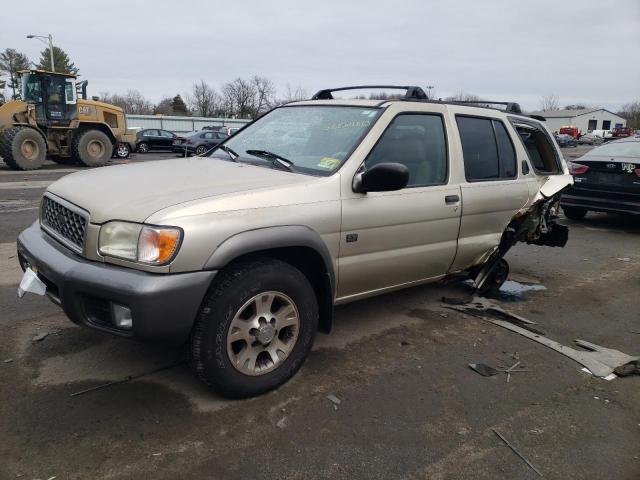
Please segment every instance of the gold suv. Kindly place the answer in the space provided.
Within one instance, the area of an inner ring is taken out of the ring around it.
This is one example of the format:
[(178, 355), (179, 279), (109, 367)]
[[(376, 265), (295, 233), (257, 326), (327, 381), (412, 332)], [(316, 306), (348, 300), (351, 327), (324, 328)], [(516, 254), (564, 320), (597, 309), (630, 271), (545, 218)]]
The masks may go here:
[(406, 89), (406, 96), (392, 100), (334, 100), (332, 92), (346, 89), (321, 90), (312, 99), (277, 107), (202, 156), (115, 166), (71, 174), (52, 184), (43, 195), (39, 220), (19, 235), (19, 259), (25, 272), (19, 291), (46, 294), (76, 323), (125, 337), (189, 345), (194, 370), (201, 379), (228, 397), (247, 397), (273, 389), (293, 376), (309, 353), (316, 331), (330, 332), (333, 306), (454, 275), (473, 279), (477, 288), (499, 287), (509, 272), (502, 256), (517, 242), (564, 247), (568, 230), (555, 222), (560, 192), (573, 182), (552, 135), (542, 121), (523, 115), (516, 103), (475, 105), (430, 101), (419, 87), (395, 87)]

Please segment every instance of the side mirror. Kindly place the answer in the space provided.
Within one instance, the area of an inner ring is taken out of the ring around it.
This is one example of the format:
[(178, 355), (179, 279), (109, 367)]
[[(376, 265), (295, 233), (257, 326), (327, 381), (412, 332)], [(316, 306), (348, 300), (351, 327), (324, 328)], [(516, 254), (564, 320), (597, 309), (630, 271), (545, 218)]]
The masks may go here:
[(357, 174), (354, 178), (353, 185), (353, 191), (357, 193), (376, 192), (393, 191), (402, 189), (407, 186), (409, 179), (409, 171), (406, 166), (398, 163), (381, 163), (375, 165), (369, 169)]

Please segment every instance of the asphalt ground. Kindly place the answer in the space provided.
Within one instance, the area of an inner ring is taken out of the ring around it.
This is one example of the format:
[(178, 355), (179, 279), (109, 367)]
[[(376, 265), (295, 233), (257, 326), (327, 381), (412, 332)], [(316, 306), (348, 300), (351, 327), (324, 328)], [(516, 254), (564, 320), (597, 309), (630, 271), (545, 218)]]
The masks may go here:
[[(336, 308), (334, 332), (318, 335), (313, 352), (299, 373), (286, 385), (266, 395), (243, 401), (226, 401), (207, 389), (182, 365), (73, 397), (72, 393), (149, 372), (183, 360), (184, 351), (115, 338), (74, 325), (47, 299), (30, 295), (20, 300), (15, 296), (20, 274), (15, 252), (16, 235), (37, 218), (39, 198), (48, 183), (82, 167), (50, 164), (36, 172), (11, 172), (0, 164), (0, 479), (175, 478), (239, 479), (256, 478), (300, 479), (313, 478), (350, 479), (533, 479), (539, 476), (492, 431), (497, 430), (548, 479), (639, 479), (640, 475), (640, 376), (602, 380), (582, 371), (577, 363), (524, 337), (479, 319), (443, 307), (441, 296), (466, 296), (469, 288), (462, 283), (418, 287)], [(512, 280), (546, 287), (518, 297), (500, 296), (503, 307), (537, 322), (548, 337), (567, 345), (580, 338), (630, 354), (640, 355), (640, 247), (640, 219), (590, 213), (583, 221), (560, 220), (570, 228), (570, 241), (564, 249), (518, 245), (508, 254)], [(469, 369), (469, 362), (508, 367), (518, 362), (528, 372), (483, 377)], [(134, 155), (129, 161), (174, 158), (173, 154)], [(567, 160), (589, 148), (564, 150)], [(339, 404), (326, 397), (337, 396)]]

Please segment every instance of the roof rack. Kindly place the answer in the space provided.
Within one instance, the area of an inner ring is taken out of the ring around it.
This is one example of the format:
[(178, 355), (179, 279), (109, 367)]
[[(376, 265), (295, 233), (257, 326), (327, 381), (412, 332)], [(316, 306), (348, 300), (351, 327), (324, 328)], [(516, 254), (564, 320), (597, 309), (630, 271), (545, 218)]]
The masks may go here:
[(312, 100), (329, 100), (334, 98), (332, 92), (349, 90), (364, 89), (402, 89), (407, 91), (402, 99), (424, 100), (428, 100), (428, 96), (421, 87), (415, 86), (378, 85), (362, 85), (360, 86), (353, 86), (319, 90), (316, 94), (313, 95)]
[[(505, 109), (497, 109), (510, 113), (519, 114), (523, 114), (522, 110), (519, 104), (515, 102), (508, 102), (481, 100), (458, 101), (434, 100), (430, 99), (421, 87), (415, 86), (379, 85), (361, 85), (359, 86), (351, 86), (320, 90), (313, 95), (312, 100), (330, 100), (334, 98), (331, 92), (341, 91), (363, 89), (399, 89), (406, 90), (405, 95), (399, 100), (422, 101), (436, 103), (477, 106), (483, 108), (496, 108), (489, 105), (504, 105)], [(382, 102), (395, 100), (389, 99)]]

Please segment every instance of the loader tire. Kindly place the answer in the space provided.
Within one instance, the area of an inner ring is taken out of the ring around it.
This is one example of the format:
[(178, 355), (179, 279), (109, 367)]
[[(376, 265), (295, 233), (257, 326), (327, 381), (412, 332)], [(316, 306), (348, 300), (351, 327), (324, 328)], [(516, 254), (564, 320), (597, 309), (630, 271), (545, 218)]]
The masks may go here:
[(39, 132), (33, 128), (17, 126), (8, 129), (0, 135), (0, 156), (11, 169), (18, 170), (34, 170), (40, 168), (45, 161), (47, 148), (45, 140)]
[(79, 132), (75, 138), (73, 144), (74, 157), (80, 162), (86, 166), (91, 167), (96, 167), (105, 165), (110, 159), (113, 151), (113, 144), (111, 140), (106, 134), (99, 130), (92, 129)]

